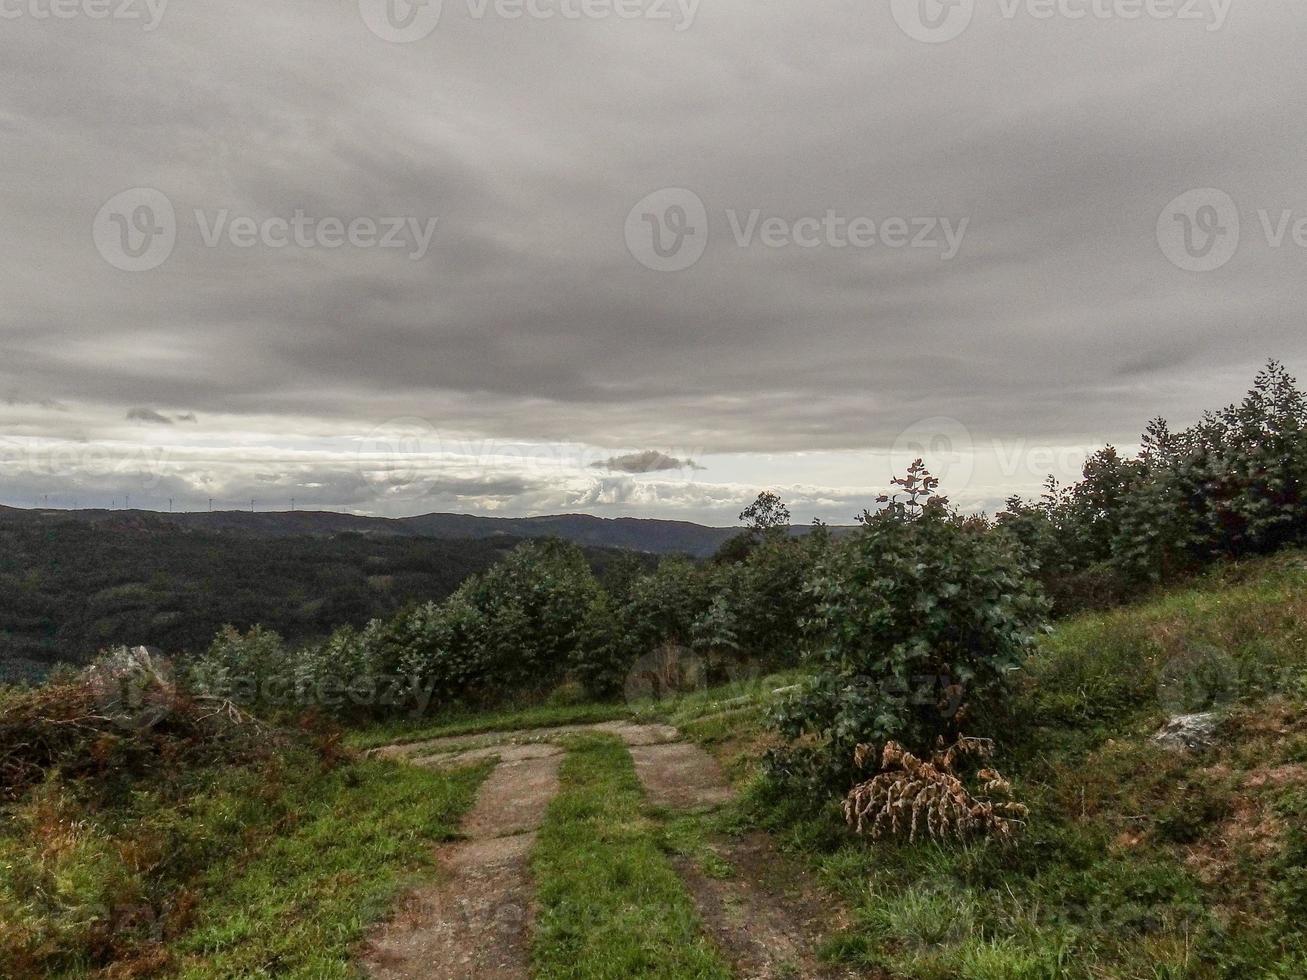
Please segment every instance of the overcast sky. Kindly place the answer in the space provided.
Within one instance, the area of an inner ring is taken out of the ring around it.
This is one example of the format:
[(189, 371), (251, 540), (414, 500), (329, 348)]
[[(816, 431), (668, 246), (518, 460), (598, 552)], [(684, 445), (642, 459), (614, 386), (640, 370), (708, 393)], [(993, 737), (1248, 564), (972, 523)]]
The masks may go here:
[(728, 522), (760, 488), (779, 489), (799, 519), (849, 520), (923, 448), (958, 504), (992, 508), (1011, 492), (1033, 492), (1049, 470), (1068, 476), (1092, 446), (1133, 444), (1151, 415), (1182, 424), (1238, 396), (1268, 356), (1307, 374), (1303, 303), (1307, 266), (1307, 5), (1286, 0), (775, 0), (453, 0), (412, 7), (404, 0), (0, 0), (0, 503), (168, 508), (296, 506), (395, 515), (445, 510), (512, 515), (568, 511)]

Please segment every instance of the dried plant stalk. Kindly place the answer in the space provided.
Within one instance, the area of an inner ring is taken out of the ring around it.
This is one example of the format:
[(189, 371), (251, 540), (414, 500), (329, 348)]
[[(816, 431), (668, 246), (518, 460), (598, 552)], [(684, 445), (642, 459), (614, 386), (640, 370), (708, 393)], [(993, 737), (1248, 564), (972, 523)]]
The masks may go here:
[[(993, 768), (981, 768), (975, 775), (979, 785), (974, 793), (966, 787), (955, 766), (962, 757), (990, 758), (994, 750), (991, 740), (962, 737), (945, 749), (942, 739), (929, 761), (920, 759), (892, 740), (885, 745), (881, 758), (881, 773), (851, 789), (843, 805), (845, 819), (856, 832), (878, 839), (886, 833), (906, 836), (910, 842), (925, 834), (936, 840), (982, 835), (1010, 843), (1024, 826), (1028, 807), (1011, 800), (1011, 784)], [(876, 756), (873, 747), (859, 744), (855, 752), (855, 762), (860, 768)]]

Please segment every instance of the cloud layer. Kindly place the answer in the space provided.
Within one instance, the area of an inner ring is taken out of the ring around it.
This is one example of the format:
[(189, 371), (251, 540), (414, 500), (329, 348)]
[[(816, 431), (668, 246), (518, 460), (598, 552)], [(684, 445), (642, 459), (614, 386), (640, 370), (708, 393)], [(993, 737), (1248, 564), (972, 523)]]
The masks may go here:
[(592, 464), (592, 467), (633, 474), (639, 474), (664, 471), (703, 468), (690, 459), (679, 459), (655, 450), (648, 450), (640, 452), (611, 457), (605, 460)]
[[(1266, 233), (1284, 211), (1307, 217), (1301, 174), (1307, 116), (1289, 110), (1307, 91), (1300, 44), (1307, 8), (1235, 2), (1221, 20), (1033, 17), (1025, 4), (978, 0), (965, 31), (945, 44), (914, 40), (884, 3), (764, 4), (727, 0), (671, 8), (675, 18), (512, 18), (447, 0), (437, 27), (411, 44), (383, 41), (352, 3), (307, 6), (247, 0), (144, 6), (140, 21), (16, 18), (0, 31), (0, 130), (7, 166), (0, 188), (0, 433), (9, 441), (0, 500), (123, 496), (86, 458), (169, 456), (155, 497), (302, 498), (362, 511), (583, 509), (731, 519), (761, 485), (792, 487), (795, 516), (849, 519), (909, 444), (974, 457), (960, 496), (985, 506), (1040, 482), (1027, 465), (990, 465), (999, 453), (1063, 457), (1084, 445), (1132, 441), (1150, 415), (1187, 419), (1235, 396), (1267, 355), (1307, 371), (1300, 288), (1307, 250)], [(1218, 187), (1241, 208), (1242, 242), (1227, 265), (1205, 274), (1179, 269), (1159, 244), (1159, 217), (1180, 193)], [(702, 257), (680, 272), (656, 272), (629, 243), (628, 226), (651, 228), (635, 205), (664, 188), (686, 188), (703, 204), (703, 222), (655, 208), (662, 233), (702, 236)], [(373, 431), (415, 418), (448, 443), (405, 490), (359, 472), (356, 456)], [(162, 215), (105, 206), (134, 187), (156, 190), (173, 210), (174, 240), (158, 266), (133, 272), (103, 255), (106, 240), (142, 241)], [(927, 221), (965, 221), (956, 257), (910, 243)], [(573, 458), (561, 471), (468, 449), (478, 442)], [(849, 244), (854, 220), (875, 227), (874, 244)]]

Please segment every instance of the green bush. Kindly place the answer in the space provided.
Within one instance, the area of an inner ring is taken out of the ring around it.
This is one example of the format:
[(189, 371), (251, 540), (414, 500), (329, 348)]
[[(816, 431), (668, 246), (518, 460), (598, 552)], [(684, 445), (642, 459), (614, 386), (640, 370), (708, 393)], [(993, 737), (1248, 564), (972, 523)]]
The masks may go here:
[(1046, 604), (1007, 535), (996, 534), (983, 522), (964, 519), (948, 510), (946, 500), (931, 496), (937, 483), (917, 460), (905, 479), (894, 481), (908, 492), (908, 501), (881, 498), (888, 505), (877, 514), (866, 513), (861, 531), (829, 549), (819, 564), (810, 587), (815, 598), (813, 676), (774, 711), (773, 724), (789, 741), (803, 740), (770, 756), (772, 773), (845, 789), (852, 774), (855, 745), (895, 739), (913, 751), (928, 751), (938, 737), (983, 733), (986, 713), (1008, 689), (1010, 677), (1023, 664), (1043, 626)]
[(830, 544), (830, 533), (820, 525), (800, 539), (778, 531), (756, 532), (749, 547), (731, 552), (737, 560), (719, 564), (708, 572), (711, 597), (707, 608), (694, 623), (692, 645), (706, 654), (749, 659), (770, 670), (798, 664), (803, 652), (805, 625), (815, 614), (815, 597), (806, 587), (818, 561)]
[(254, 710), (263, 711), (285, 707), (291, 700), (296, 680), (294, 658), (278, 634), (257, 625), (244, 633), (227, 625), (220, 632), (206, 651), (192, 660), (187, 666), (189, 684), (197, 690), (215, 697), (227, 698)]
[(1197, 571), (1215, 561), (1268, 554), (1287, 546), (1307, 543), (1307, 396), (1280, 363), (1273, 361), (1258, 375), (1243, 401), (1207, 414), (1193, 427), (1174, 433), (1163, 418), (1149, 422), (1138, 458), (1124, 459), (1110, 446), (1087, 459), (1081, 482), (1061, 488), (1051, 478), (1044, 496), (1033, 503), (1013, 497), (996, 521), (1020, 542), (1063, 612), (1111, 605), (1127, 597), (1142, 584), (1168, 581)]

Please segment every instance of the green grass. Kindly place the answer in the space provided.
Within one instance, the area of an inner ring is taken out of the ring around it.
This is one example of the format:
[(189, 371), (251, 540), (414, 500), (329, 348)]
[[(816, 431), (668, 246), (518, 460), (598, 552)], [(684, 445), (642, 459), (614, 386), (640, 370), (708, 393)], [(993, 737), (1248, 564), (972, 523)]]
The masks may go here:
[(427, 864), (433, 843), (452, 834), (487, 768), (440, 774), (375, 761), (345, 762), (324, 772), (322, 759), (308, 747), (288, 742), (252, 760), (176, 768), (170, 777), (112, 784), (54, 777), (0, 812), (0, 976), (84, 978), (113, 965), (121, 975), (204, 977), (347, 977), (350, 946), (384, 913), (406, 876)]
[[(1015, 796), (1031, 807), (1028, 832), (1014, 849), (979, 841), (963, 844), (871, 842), (850, 837), (835, 805), (779, 795), (756, 775), (764, 731), (759, 715), (745, 714), (725, 725), (688, 701), (677, 719), (685, 731), (722, 755), (749, 790), (735, 817), (741, 825), (771, 829), (784, 848), (804, 858), (843, 899), (852, 923), (830, 940), (826, 954), (850, 965), (919, 980), (1014, 978), (1187, 978), (1302, 977), (1307, 973), (1307, 777), (1291, 768), (1307, 765), (1307, 557), (1291, 553), (1234, 566), (1120, 609), (1061, 621), (1028, 665), (1015, 699), (1012, 722), (999, 732), (999, 767), (1013, 779)], [(1222, 712), (1221, 746), (1201, 755), (1172, 754), (1148, 740), (1168, 714), (1208, 708)], [(703, 860), (703, 845), (694, 828), (671, 825), (668, 847)]]
[(1029, 664), (1022, 708), (1045, 724), (1088, 728), (1157, 719), (1165, 714), (1202, 710), (1275, 694), (1307, 696), (1307, 554), (1292, 551), (1274, 558), (1225, 566), (1197, 581), (1121, 609), (1074, 618), (1060, 623)]
[(744, 676), (736, 680), (698, 690), (688, 691), (673, 697), (634, 705), (632, 710), (638, 719), (662, 720), (675, 725), (688, 724), (745, 708), (760, 708), (776, 700), (775, 690), (795, 684), (804, 676), (802, 671), (792, 669), (755, 677)]
[(437, 774), (401, 765), (366, 762), (315, 782), (296, 804), (296, 824), (252, 856), (247, 854), (213, 868), (204, 881), (203, 910), (196, 927), (177, 944), (182, 976), (191, 980), (246, 977), (346, 978), (356, 976), (350, 964), (351, 947), (364, 937), (369, 926), (384, 917), (407, 874), (427, 864), (433, 843), (451, 838), (490, 765)]
[(551, 806), (532, 861), (538, 890), (539, 914), (534, 937), (535, 976), (540, 980), (625, 980), (631, 976), (671, 980), (727, 980), (731, 973), (701, 935), (693, 904), (658, 846), (659, 828), (643, 813), (643, 796), (628, 752), (618, 740), (597, 735), (574, 738), (561, 770), (562, 790)]

